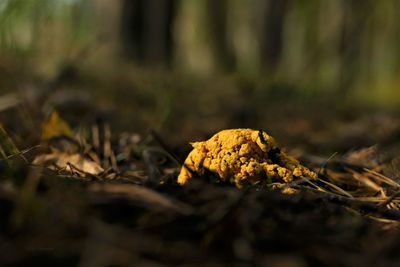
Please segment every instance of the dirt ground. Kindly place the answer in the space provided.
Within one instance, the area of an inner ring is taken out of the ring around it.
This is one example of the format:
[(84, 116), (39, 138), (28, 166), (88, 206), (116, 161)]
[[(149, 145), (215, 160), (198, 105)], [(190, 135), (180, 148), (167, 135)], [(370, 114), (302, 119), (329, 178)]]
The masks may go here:
[[(340, 98), (330, 93), (305, 95), (297, 89), (282, 85), (268, 86), (230, 77), (197, 83), (171, 76), (157, 81), (145, 75), (135, 79), (125, 74), (96, 80), (92, 76), (69, 71), (49, 81), (28, 80), (18, 85), (23, 96), (19, 103), (0, 111), (0, 120), (7, 134), (2, 136), (2, 149), (6, 152), (4, 138), (11, 138), (19, 150), (17, 154), (3, 156), (0, 166), (0, 262), (2, 266), (319, 266), (397, 266), (400, 259), (398, 251), (400, 237), (399, 180), (400, 117), (397, 109), (373, 107)], [(221, 129), (245, 127), (264, 130), (273, 135), (287, 152), (318, 173), (320, 180), (311, 183), (306, 179), (290, 184), (298, 193), (286, 195), (264, 183), (240, 189), (218, 179), (211, 172), (194, 178), (185, 186), (177, 185), (176, 179), (183, 161), (190, 149), (189, 142), (207, 139)], [(72, 155), (91, 162), (86, 165), (73, 164)], [(42, 155), (52, 159), (46, 165), (33, 163)], [(56, 110), (60, 117), (51, 124), (48, 119)], [(46, 138), (42, 137), (46, 126), (52, 133)], [(63, 168), (55, 162), (67, 158)]]

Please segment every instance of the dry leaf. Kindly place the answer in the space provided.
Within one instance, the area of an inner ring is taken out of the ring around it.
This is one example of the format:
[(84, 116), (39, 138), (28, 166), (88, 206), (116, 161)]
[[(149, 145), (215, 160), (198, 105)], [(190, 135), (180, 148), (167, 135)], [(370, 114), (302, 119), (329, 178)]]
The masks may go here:
[(33, 160), (33, 164), (44, 165), (54, 165), (58, 168), (73, 172), (78, 172), (82, 174), (86, 174), (97, 175), (105, 170), (97, 163), (88, 159), (84, 158), (81, 154), (75, 153), (76, 154), (71, 154), (60, 152), (55, 152), (48, 154), (43, 154), (38, 156)]

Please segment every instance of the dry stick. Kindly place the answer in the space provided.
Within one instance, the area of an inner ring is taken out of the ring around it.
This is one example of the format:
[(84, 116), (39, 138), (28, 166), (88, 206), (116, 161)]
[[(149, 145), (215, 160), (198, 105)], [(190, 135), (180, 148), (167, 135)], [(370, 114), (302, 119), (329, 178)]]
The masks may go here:
[(312, 182), (311, 181), (311, 180), (305, 177), (301, 177), (302, 180), (311, 185), (316, 189), (313, 190), (317, 190), (319, 192), (325, 192), (327, 191), (323, 189), (323, 188)]
[(366, 186), (377, 192), (382, 192), (383, 190), (383, 188), (382, 187), (378, 185), (366, 176), (364, 176), (361, 174), (349, 168), (344, 168), (350, 173), (351, 173), (354, 178), (362, 183)]
[(105, 169), (109, 167), (110, 163), (111, 151), (111, 143), (110, 141), (111, 137), (111, 133), (110, 126), (107, 124), (105, 124), (104, 127), (104, 141), (103, 145), (104, 159), (104, 165)]
[(392, 203), (392, 202), (396, 197), (400, 195), (400, 190), (399, 190), (396, 192), (386, 200), (380, 203), (379, 205), (384, 207), (385, 206), (386, 206)]
[(6, 160), (10, 159), (14, 157), (19, 156), (25, 163), (30, 164), (28, 160), (25, 158), (24, 154), (25, 154), (37, 148), (44, 147), (43, 145), (35, 145), (35, 146), (22, 150), (15, 154), (9, 155), (4, 158), (0, 158), (0, 162)]
[[(119, 172), (119, 167), (118, 169), (117, 161), (114, 150), (112, 149), (111, 142), (111, 130), (109, 125), (107, 124), (105, 127), (105, 132), (104, 151), (104, 155), (107, 160), (107, 163), (110, 164), (114, 171)], [(109, 165), (106, 166), (109, 167)]]
[(100, 147), (100, 144), (99, 129), (97, 125), (93, 125), (91, 130), (92, 134), (92, 142), (93, 146), (97, 151), (97, 153)]
[(111, 161), (111, 165), (114, 170), (114, 171), (119, 172), (119, 167), (118, 169), (117, 161), (114, 150), (111, 150), (110, 161)]
[(380, 204), (381, 203), (388, 200), (388, 197), (376, 196), (369, 196), (363, 197), (358, 196), (358, 197), (353, 198), (360, 201), (362, 201), (367, 202)]
[(383, 218), (393, 220), (400, 221), (400, 211), (398, 210), (385, 208), (385, 207), (378, 204), (367, 203), (362, 201), (356, 200), (326, 192), (318, 191), (314, 193), (323, 200), (327, 200), (334, 203), (344, 205), (351, 208), (358, 210), (365, 213), (369, 215), (379, 215)]
[(330, 160), (332, 160), (336, 155), (337, 157), (338, 152), (334, 152), (322, 165), (319, 169), (317, 173), (320, 174), (322, 174), (326, 169), (326, 167)]
[(337, 191), (337, 192), (342, 194), (350, 198), (354, 198), (351, 194), (341, 188), (337, 186), (332, 183), (326, 181), (322, 179), (318, 178), (318, 182), (319, 181), (331, 187)]
[(364, 168), (364, 172), (365, 170), (369, 175), (369, 177), (374, 178), (372, 179), (378, 180), (391, 186), (393, 186), (397, 188), (400, 188), (400, 185), (392, 179), (386, 176), (375, 171), (371, 170), (367, 168)]
[(92, 125), (91, 129), (92, 139), (92, 144), (94, 149), (94, 153), (91, 153), (89, 154), (92, 158), (94, 160), (99, 164), (101, 165), (101, 162), (100, 157), (101, 159), (100, 150), (100, 136), (99, 129), (98, 125)]
[[(369, 203), (351, 198), (346, 197), (334, 194), (330, 192), (324, 190), (315, 184), (308, 179), (303, 177), (301, 178), (316, 188), (311, 188), (308, 190), (314, 191), (316, 195), (322, 198), (338, 204), (344, 205), (348, 207), (353, 208), (362, 212), (369, 214), (373, 214), (382, 216), (384, 218), (394, 220), (400, 220), (400, 210), (390, 209), (386, 208), (385, 205)], [(393, 196), (391, 201), (397, 196)], [(321, 181), (326, 182), (320, 179), (318, 179)], [(400, 195), (400, 189), (398, 193)]]

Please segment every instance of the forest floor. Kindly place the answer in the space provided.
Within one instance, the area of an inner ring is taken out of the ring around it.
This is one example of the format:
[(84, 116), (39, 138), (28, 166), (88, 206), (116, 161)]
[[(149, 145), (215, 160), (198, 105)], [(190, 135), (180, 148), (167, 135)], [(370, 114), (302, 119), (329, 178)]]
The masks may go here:
[[(356, 103), (341, 101), (336, 95), (305, 96), (281, 85), (267, 93), (250, 83), (227, 79), (198, 84), (195, 88), (188, 89), (190, 84), (170, 79), (163, 83), (148, 78), (132, 81), (120, 76), (106, 82), (82, 77), (67, 71), (52, 81), (40, 82), (31, 80), (22, 86), (23, 96), (11, 105), (16, 94), (3, 95), (0, 119), (5, 130), (0, 134), (3, 159), (0, 163), (0, 266), (302, 266), (397, 266), (400, 259), (398, 248), (400, 244), (400, 118), (398, 110), (367, 107)], [(189, 141), (205, 140), (219, 130), (240, 127), (262, 129), (273, 135), (288, 153), (319, 174), (320, 179), (316, 181), (305, 179), (290, 184), (298, 193), (284, 194), (267, 186), (252, 186), (240, 189), (218, 181), (209, 174), (193, 179), (186, 185), (180, 186), (176, 181), (182, 162), (190, 150)]]

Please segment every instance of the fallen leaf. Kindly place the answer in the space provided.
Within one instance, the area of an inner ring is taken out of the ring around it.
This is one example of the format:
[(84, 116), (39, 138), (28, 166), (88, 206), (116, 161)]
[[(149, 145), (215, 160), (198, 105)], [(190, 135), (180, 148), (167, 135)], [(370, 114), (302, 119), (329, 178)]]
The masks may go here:
[(89, 174), (93, 175), (97, 175), (103, 172), (104, 170), (99, 164), (91, 160), (85, 158), (80, 154), (77, 153), (71, 154), (60, 152), (54, 152), (49, 154), (43, 154), (38, 156), (33, 160), (33, 164), (49, 166), (51, 168), (55, 166), (59, 169), (64, 169), (71, 172), (77, 172), (83, 175)]
[(66, 121), (62, 119), (57, 111), (53, 111), (47, 119), (43, 122), (42, 127), (42, 137), (41, 135), (42, 140), (46, 140), (54, 137), (61, 136), (66, 136), (71, 137), (73, 136), (73, 132), (70, 127)]

